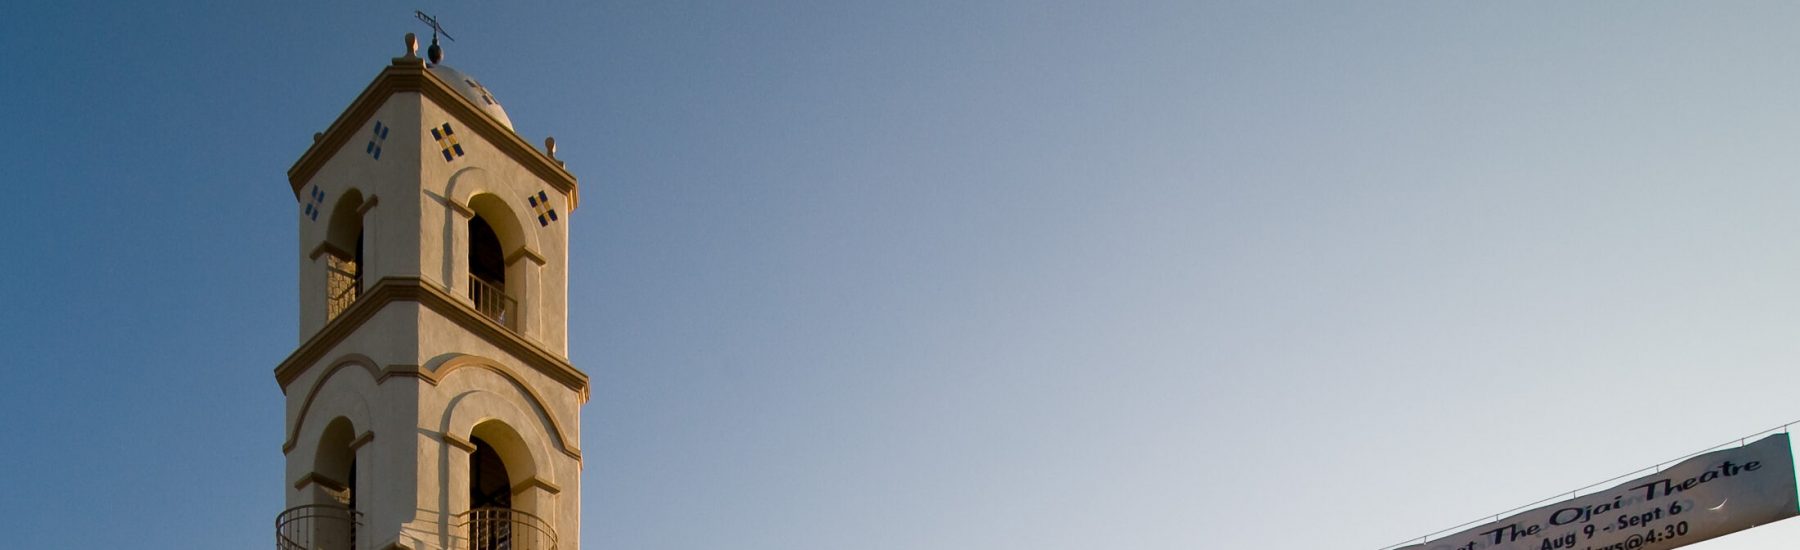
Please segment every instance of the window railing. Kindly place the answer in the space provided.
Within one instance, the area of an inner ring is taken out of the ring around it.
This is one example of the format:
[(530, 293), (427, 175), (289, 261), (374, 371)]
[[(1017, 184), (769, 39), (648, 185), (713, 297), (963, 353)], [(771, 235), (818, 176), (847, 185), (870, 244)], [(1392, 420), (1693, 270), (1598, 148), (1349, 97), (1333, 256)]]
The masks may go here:
[(522, 511), (505, 508), (484, 507), (475, 509), (458, 516), (458, 527), (467, 542), (466, 550), (555, 550), (557, 546), (556, 534), (548, 522), (534, 515)]
[(276, 519), (277, 550), (356, 550), (356, 533), (361, 521), (361, 514), (345, 505), (337, 504), (315, 504), (295, 507), (280, 513)]
[(328, 277), (328, 314), (327, 321), (334, 319), (353, 304), (360, 294), (360, 278), (358, 266), (355, 261), (328, 255), (327, 269)]
[(469, 275), (469, 296), (476, 309), (484, 315), (509, 328), (516, 328), (514, 322), (516, 315), (517, 305), (516, 300), (506, 294), (502, 286), (486, 281), (474, 275)]

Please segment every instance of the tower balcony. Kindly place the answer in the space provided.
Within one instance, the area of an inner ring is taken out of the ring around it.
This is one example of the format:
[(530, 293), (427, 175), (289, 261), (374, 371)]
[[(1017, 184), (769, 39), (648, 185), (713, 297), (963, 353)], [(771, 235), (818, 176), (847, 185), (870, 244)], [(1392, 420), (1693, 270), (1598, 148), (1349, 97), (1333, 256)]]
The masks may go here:
[(514, 323), (518, 307), (515, 299), (506, 294), (502, 286), (482, 279), (474, 275), (469, 275), (469, 297), (477, 310), (484, 315), (505, 327), (518, 330)]
[(356, 533), (361, 521), (361, 513), (345, 505), (337, 504), (315, 504), (294, 507), (280, 513), (276, 519), (277, 550), (355, 550)]
[(474, 509), (457, 516), (457, 528), (466, 543), (463, 550), (557, 550), (556, 533), (548, 522), (530, 513), (507, 508), (484, 507)]

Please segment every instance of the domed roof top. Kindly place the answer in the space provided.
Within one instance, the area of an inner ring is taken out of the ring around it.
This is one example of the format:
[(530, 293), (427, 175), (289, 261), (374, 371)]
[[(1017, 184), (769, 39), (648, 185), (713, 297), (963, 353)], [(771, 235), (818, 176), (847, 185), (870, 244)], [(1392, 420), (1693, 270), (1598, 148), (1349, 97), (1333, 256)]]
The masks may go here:
[(492, 95), (490, 91), (473, 78), (451, 67), (441, 64), (433, 64), (428, 67), (436, 76), (457, 91), (472, 103), (493, 117), (508, 129), (513, 129), (513, 125), (503, 108)]

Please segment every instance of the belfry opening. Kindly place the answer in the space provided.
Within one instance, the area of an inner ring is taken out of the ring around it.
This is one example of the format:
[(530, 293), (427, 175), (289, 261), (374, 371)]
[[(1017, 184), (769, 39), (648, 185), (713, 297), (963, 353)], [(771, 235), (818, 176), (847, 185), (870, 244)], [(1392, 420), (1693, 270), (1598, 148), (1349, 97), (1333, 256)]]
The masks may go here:
[(325, 245), (322, 249), (326, 257), (327, 283), (327, 319), (333, 319), (347, 309), (360, 296), (365, 250), (362, 210), (364, 199), (357, 189), (349, 189), (340, 196), (332, 210)]
[(512, 508), (512, 484), (503, 460), (493, 447), (479, 437), (471, 439), (476, 448), (470, 457), (469, 485), (470, 489), (469, 501), (473, 523), (470, 530), (470, 547), (477, 549), (511, 548), (511, 522), (499, 521), (481, 521), (487, 517), (504, 517), (510, 515)]
[(508, 318), (505, 301), (506, 295), (506, 268), (500, 241), (493, 228), (481, 215), (475, 215), (468, 221), (468, 268), (470, 276), (471, 296), (478, 310), (505, 325)]

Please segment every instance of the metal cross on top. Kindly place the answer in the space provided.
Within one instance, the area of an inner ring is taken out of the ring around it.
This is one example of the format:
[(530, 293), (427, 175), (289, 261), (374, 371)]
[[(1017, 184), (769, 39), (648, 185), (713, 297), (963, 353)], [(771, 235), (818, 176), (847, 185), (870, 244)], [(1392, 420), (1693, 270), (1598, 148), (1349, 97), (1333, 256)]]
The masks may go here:
[(428, 15), (421, 11), (415, 9), (415, 14), (416, 18), (433, 28), (434, 34), (434, 38), (441, 33), (444, 37), (454, 41), (454, 38), (449, 35), (441, 26), (438, 22), (435, 17)]

